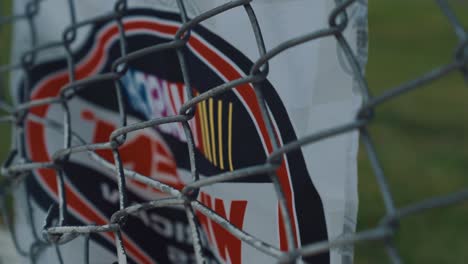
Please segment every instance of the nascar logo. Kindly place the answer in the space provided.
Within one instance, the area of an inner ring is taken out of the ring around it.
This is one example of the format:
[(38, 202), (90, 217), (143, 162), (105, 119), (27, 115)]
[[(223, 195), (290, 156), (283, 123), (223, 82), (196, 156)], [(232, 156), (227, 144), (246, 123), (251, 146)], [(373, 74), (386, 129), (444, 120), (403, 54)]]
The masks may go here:
[[(220, 173), (263, 163), (272, 149), (253, 89), (248, 83), (224, 94), (199, 103), (195, 116), (189, 123), (194, 138), (197, 169), (203, 177), (210, 177)], [(280, 211), (276, 196), (268, 175), (256, 175), (247, 179), (203, 187), (198, 200), (237, 226), (284, 250), (288, 248)], [(130, 123), (161, 117), (173, 116), (187, 99), (186, 91), (174, 51), (168, 50), (129, 65), (130, 69), (122, 79)], [(180, 190), (191, 180), (185, 134), (180, 123), (172, 123), (130, 133), (126, 142), (119, 150), (125, 167), (146, 176), (170, 185)], [(136, 263), (188, 263), (192, 260), (193, 250), (187, 237), (188, 223), (182, 210), (170, 209), (145, 211), (129, 219), (123, 234), (124, 245), (131, 260)], [(104, 225), (108, 223), (110, 215), (118, 210), (118, 193), (115, 176), (103, 171), (83, 155), (72, 155), (67, 168), (66, 192), (71, 218), (76, 223)], [(184, 52), (193, 73), (191, 86), (196, 96), (220, 84), (240, 78), (249, 70), (251, 62), (231, 46), (200, 25), (193, 33)], [(310, 179), (301, 152), (287, 155), (277, 172), (290, 210), (296, 244), (326, 239), (327, 235), (321, 201)], [(108, 142), (110, 133), (120, 126), (114, 95), (115, 87), (111, 83), (85, 89), (69, 103), (73, 130), (90, 143)], [(178, 16), (170, 13), (146, 10), (133, 10), (123, 20), (130, 51), (171, 40), (179, 27)], [(118, 29), (114, 23), (95, 24), (87, 42), (77, 54), (76, 78), (81, 79), (110, 70), (112, 61), (118, 58)], [(196, 212), (204, 233), (204, 253), (214, 262), (242, 263), (252, 259), (269, 262), (273, 259), (269, 255), (261, 256), (200, 212)], [(43, 63), (32, 70), (34, 88), (32, 94), (32, 100), (56, 96), (69, 81), (65, 60)], [(26, 125), (26, 147), (32, 161), (49, 162), (53, 153), (62, 147), (57, 140), (61, 136), (38, 122), (29, 119)], [(271, 85), (265, 81), (265, 96), (280, 143), (296, 139), (284, 106)], [(57, 199), (57, 181), (55, 171), (41, 168), (29, 182), (33, 196), (45, 208)], [(130, 179), (127, 184), (129, 199), (137, 203), (166, 196), (159, 191)], [(59, 106), (41, 106), (30, 110), (33, 114), (59, 121), (63, 114)], [(94, 240), (114, 252), (114, 238), (112, 233), (100, 233)], [(113, 163), (112, 153), (107, 150), (97, 150), (98, 155)], [(312, 258), (321, 263), (329, 262), (328, 252)], [(154, 249), (155, 244), (161, 245), (159, 250)], [(310, 207), (318, 209), (311, 212)]]

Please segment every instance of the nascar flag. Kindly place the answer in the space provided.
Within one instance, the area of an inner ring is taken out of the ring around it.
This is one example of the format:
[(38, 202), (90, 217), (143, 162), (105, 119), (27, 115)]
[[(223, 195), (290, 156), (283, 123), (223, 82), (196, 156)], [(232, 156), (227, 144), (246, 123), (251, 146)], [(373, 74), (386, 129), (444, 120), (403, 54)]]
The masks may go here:
[[(353, 120), (360, 102), (349, 65), (333, 37), (328, 37), (289, 49), (270, 61), (270, 72), (262, 87), (266, 102), (279, 141), (282, 145), (315, 132)], [(291, 219), (295, 242), (298, 247), (320, 241), (333, 239), (355, 230), (358, 203), (356, 162), (358, 135), (352, 132), (307, 146), (286, 155), (277, 173), (286, 197), (287, 206), (292, 213)], [(197, 105), (195, 117), (189, 122), (195, 142), (197, 167), (202, 178), (263, 163), (272, 149), (253, 89), (248, 83)], [(201, 94), (223, 83), (246, 76), (259, 55), (251, 24), (242, 6), (215, 16), (195, 27), (183, 52), (189, 69), (190, 84), (194, 94)], [(288, 248), (274, 188), (268, 175), (257, 175), (238, 180), (202, 187), (198, 200), (248, 233), (283, 250)], [(166, 49), (129, 63), (127, 72), (121, 79), (129, 124), (156, 118), (173, 116), (188, 98), (175, 49)], [(123, 230), (123, 238), (130, 263), (194, 263), (194, 255), (190, 230), (183, 208), (173, 207), (141, 211), (128, 219)], [(125, 167), (181, 190), (191, 180), (189, 158), (183, 126), (179, 123), (171, 123), (130, 133), (125, 144), (119, 150)], [(64, 167), (69, 216), (67, 225), (106, 224), (113, 213), (119, 210), (119, 198), (116, 175), (103, 168), (85, 153), (72, 154)], [(330, 0), (253, 0), (252, 6), (256, 13), (268, 50), (289, 39), (328, 27), (328, 17), (336, 2)], [(87, 143), (107, 142), (111, 133), (121, 125), (113, 82), (86, 87), (68, 102), (73, 132)], [(122, 19), (126, 34), (128, 52), (170, 41), (181, 24), (179, 10), (174, 0), (131, 0)], [(76, 80), (111, 71), (111, 64), (121, 56), (119, 45), (119, 31), (115, 21), (97, 21), (78, 29), (72, 48)], [(40, 228), (50, 204), (57, 203), (58, 192), (55, 172), (51, 170), (36, 170), (15, 193), (16, 229), (22, 248), (29, 248)], [(275, 260), (234, 237), (222, 227), (201, 214), (197, 213), (202, 232), (203, 251), (209, 263), (271, 263)], [(28, 73), (32, 100), (57, 96), (69, 80), (65, 48), (60, 46), (37, 53), (35, 64)], [(30, 118), (26, 123), (22, 145), (28, 158), (35, 162), (50, 162), (53, 154), (63, 148), (64, 130)], [(62, 33), (71, 22), (68, 1), (49, 0), (40, 2), (35, 24), (37, 31), (37, 46), (62, 40)], [(349, 23), (344, 35), (364, 68), (367, 48), (367, 1), (357, 1), (347, 9)], [(111, 233), (91, 234), (90, 263), (110, 263), (116, 260), (115, 244)], [(77, 22), (112, 12), (113, 4), (109, 1), (75, 0)], [(127, 180), (129, 203), (139, 203), (166, 197), (164, 193), (136, 181)], [(31, 48), (31, 36), (28, 23), (14, 24), (13, 61), (19, 61), (23, 53)], [(352, 263), (352, 248), (348, 247), (305, 258), (309, 263)], [(84, 238), (80, 237), (59, 247), (67, 263), (83, 263)], [(225, 0), (186, 0), (185, 5), (190, 18), (229, 1)], [(30, 114), (59, 123), (63, 123), (63, 109), (57, 103), (32, 109)], [(12, 74), (11, 92), (17, 104), (22, 102), (21, 87), (25, 81), (25, 73), (18, 71)], [(55, 248), (49, 247), (39, 255), (38, 263), (58, 263)], [(114, 162), (111, 150), (97, 150), (97, 154), (109, 162)], [(15, 0), (14, 5), (15, 13), (22, 13), (28, 0)], [(31, 229), (30, 215), (37, 230)], [(73, 137), (72, 145), (82, 144)]]

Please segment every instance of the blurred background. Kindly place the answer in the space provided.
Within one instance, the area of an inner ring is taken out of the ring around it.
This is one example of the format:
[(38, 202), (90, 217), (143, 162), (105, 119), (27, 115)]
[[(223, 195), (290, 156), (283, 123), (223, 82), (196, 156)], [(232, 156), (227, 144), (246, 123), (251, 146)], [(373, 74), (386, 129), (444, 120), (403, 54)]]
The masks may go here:
[[(377, 149), (397, 205), (402, 206), (431, 196), (444, 194), (465, 188), (468, 183), (468, 102), (468, 87), (461, 74), (457, 72), (420, 89), (388, 103), (377, 109), (375, 119), (371, 126), (371, 132), (377, 145)], [(420, 0), (369, 0), (369, 62), (367, 68), (367, 76), (370, 87), (374, 95), (401, 83), (414, 78), (429, 70), (452, 60), (457, 42), (454, 32), (434, 1)], [(405, 263), (466, 263), (468, 259), (468, 202), (447, 208), (433, 210), (402, 220), (400, 228), (395, 241)], [(360, 200), (358, 229), (364, 229), (378, 224), (384, 212), (380, 194), (365, 154), (361, 147), (359, 159), (359, 186)], [(380, 243), (358, 245), (356, 255), (356, 263), (390, 263), (385, 256), (385, 251)], [(449, 0), (464, 25), (468, 25), (468, 1)]]
[[(446, 194), (468, 187), (468, 102), (468, 85), (459, 73), (454, 73), (423, 88), (401, 97), (378, 108), (370, 129), (397, 205), (401, 206), (432, 196)], [(452, 60), (457, 41), (454, 33), (448, 22), (434, 1), (422, 0), (370, 0), (369, 5), (369, 62), (367, 68), (367, 77), (372, 93), (376, 95), (403, 82), (416, 78), (425, 72)], [(430, 210), (421, 214), (403, 219), (395, 241), (405, 263), (465, 263), (468, 258), (468, 202), (446, 208)], [(364, 152), (361, 147), (359, 158), (359, 180), (360, 200), (358, 230), (368, 229), (377, 225), (385, 213), (379, 190)], [(359, 244), (356, 248), (355, 263), (390, 263), (380, 242)], [(0, 30), (0, 66), (8, 62), (9, 50), (10, 28), (3, 26)], [(9, 147), (10, 129), (7, 125), (0, 125), (0, 160), (3, 161)], [(451, 0), (452, 4), (465, 25), (468, 25), (468, 0)], [(10, 14), (11, 0), (0, 0), (0, 15)], [(5, 95), (6, 81), (3, 77), (1, 95)], [(0, 237), (0, 256), (5, 249)]]

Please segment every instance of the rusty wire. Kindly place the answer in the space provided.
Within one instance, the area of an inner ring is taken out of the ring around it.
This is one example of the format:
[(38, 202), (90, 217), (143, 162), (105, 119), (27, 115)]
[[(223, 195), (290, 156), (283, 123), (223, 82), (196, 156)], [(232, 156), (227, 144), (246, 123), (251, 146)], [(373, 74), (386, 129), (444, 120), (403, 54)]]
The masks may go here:
[[(452, 72), (459, 71), (468, 79), (468, 35), (447, 2), (443, 0), (436, 0), (443, 14), (447, 17), (459, 40), (453, 61), (432, 70), (410, 81), (392, 88), (377, 96), (371, 96), (366, 80), (357, 58), (343, 34), (348, 25), (347, 9), (357, 0), (336, 1), (336, 6), (330, 14), (328, 27), (284, 42), (271, 50), (266, 50), (258, 23), (250, 0), (238, 0), (229, 2), (189, 19), (182, 0), (177, 0), (182, 23), (172, 41), (129, 53), (126, 49), (126, 37), (122, 19), (128, 9), (126, 0), (116, 1), (112, 12), (84, 21), (76, 21), (74, 1), (68, 0), (71, 23), (63, 33), (62, 40), (40, 46), (36, 44), (37, 29), (33, 20), (40, 9), (41, 0), (31, 0), (25, 7), (24, 13), (0, 18), (0, 26), (24, 20), (29, 24), (32, 48), (23, 54), (21, 61), (14, 64), (0, 65), (0, 74), (22, 71), (25, 76), (22, 104), (12, 105), (0, 96), (0, 108), (5, 114), (0, 117), (0, 124), (13, 123), (15, 134), (10, 154), (2, 166), (2, 173), (5, 177), (1, 187), (3, 215), (19, 254), (29, 258), (34, 263), (41, 251), (48, 247), (55, 247), (59, 263), (65, 262), (58, 246), (84, 235), (89, 246), (89, 233), (114, 232), (118, 263), (127, 263), (126, 251), (121, 238), (121, 226), (129, 215), (138, 211), (157, 207), (184, 206), (190, 226), (197, 263), (204, 263), (199, 227), (195, 215), (196, 210), (221, 225), (234, 236), (265, 254), (275, 257), (280, 263), (294, 263), (302, 257), (314, 255), (332, 249), (364, 241), (383, 241), (392, 263), (403, 263), (392, 240), (398, 229), (398, 222), (404, 217), (429, 209), (450, 205), (468, 199), (468, 190), (428, 199), (400, 208), (396, 206), (367, 126), (372, 122), (374, 109), (380, 105), (417, 89)], [(379, 225), (369, 230), (347, 234), (331, 241), (321, 241), (295, 249), (292, 229), (284, 196), (275, 172), (284, 155), (309, 144), (355, 130), (359, 131), (361, 141), (367, 153), (383, 199), (386, 213)], [(273, 134), (273, 128), (259, 86), (267, 77), (269, 60), (281, 53), (298, 45), (326, 37), (335, 39), (351, 68), (362, 99), (362, 105), (354, 121), (315, 133), (281, 146)], [(273, 151), (264, 164), (223, 173), (209, 178), (199, 179), (195, 158), (193, 137), (188, 121), (192, 119), (198, 103), (230, 90), (245, 82), (253, 85), (269, 135), (273, 142)], [(247, 76), (215, 87), (197, 97), (192, 93), (187, 67), (182, 49), (187, 44), (192, 29), (203, 21), (233, 8), (243, 8), (250, 21), (256, 40), (260, 57), (253, 65)], [(285, 252), (238, 228), (196, 199), (200, 188), (226, 181), (254, 175), (267, 172), (275, 186), (275, 191), (281, 206), (290, 250)], [(150, 54), (167, 49), (176, 50), (189, 99), (183, 105), (176, 116), (157, 118), (134, 124), (128, 124), (119, 80), (127, 71), (127, 63)], [(168, 185), (123, 168), (118, 148), (125, 142), (128, 133), (146, 128), (179, 121), (183, 125), (190, 157), (191, 172), (193, 181), (180, 191)], [(121, 209), (113, 214), (109, 223), (101, 226), (67, 226), (67, 201), (64, 189), (65, 174), (63, 167), (72, 155), (85, 151), (99, 164), (117, 174)], [(30, 176), (31, 172), (41, 168), (55, 169), (58, 180), (59, 196), (58, 205), (51, 206), (40, 237), (35, 233), (35, 241), (29, 249), (20, 248), (11, 219), (7, 213), (5, 198), (18, 182)], [(79, 91), (97, 83), (113, 80), (117, 95), (120, 117), (120, 127), (112, 133), (108, 143), (88, 144), (73, 132), (68, 103)], [(122, 56), (113, 63), (111, 72), (92, 76), (77, 81), (73, 73), (75, 65), (70, 46), (76, 37), (78, 29), (98, 21), (114, 21), (118, 26), (121, 52)], [(61, 91), (58, 97), (29, 100), (30, 90), (28, 79), (28, 69), (34, 65), (37, 54), (55, 47), (63, 47), (67, 50), (68, 72), (70, 81)], [(20, 146), (24, 131), (24, 123), (27, 118), (41, 121), (47, 125), (64, 131), (64, 148), (54, 153), (52, 162), (43, 163), (31, 161)], [(126, 199), (126, 179), (133, 179), (166, 193), (171, 197), (129, 206)], [(34, 107), (53, 104), (61, 105), (64, 116), (64, 125), (32, 115), (28, 110)], [(102, 149), (112, 150), (116, 164), (109, 163), (93, 151)], [(58, 209), (59, 220), (53, 226), (51, 213)], [(72, 146), (72, 138), (82, 144)], [(87, 245), (84, 254), (90, 254)], [(89, 255), (84, 259), (90, 262)]]

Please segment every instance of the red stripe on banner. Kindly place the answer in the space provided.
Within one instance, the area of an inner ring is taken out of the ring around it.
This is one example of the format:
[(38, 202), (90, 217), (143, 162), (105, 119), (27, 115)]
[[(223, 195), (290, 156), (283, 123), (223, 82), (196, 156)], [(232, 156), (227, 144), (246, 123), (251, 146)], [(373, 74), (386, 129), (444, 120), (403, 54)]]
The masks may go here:
[(132, 21), (125, 21), (124, 23), (124, 27), (126, 31), (130, 31), (135, 30), (135, 31), (142, 30), (150, 30), (156, 32), (172, 35), (175, 35), (179, 27), (174, 25), (166, 24), (163, 23), (158, 21), (159, 22), (153, 21), (140, 21), (134, 20)]

